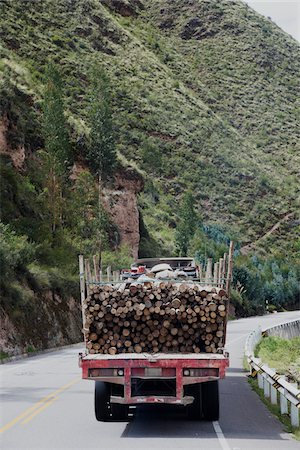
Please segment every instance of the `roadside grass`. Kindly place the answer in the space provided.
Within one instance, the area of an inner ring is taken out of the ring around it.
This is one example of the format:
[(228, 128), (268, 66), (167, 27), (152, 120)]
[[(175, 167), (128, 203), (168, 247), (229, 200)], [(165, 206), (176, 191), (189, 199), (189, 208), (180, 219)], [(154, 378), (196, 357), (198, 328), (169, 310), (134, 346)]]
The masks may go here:
[(270, 367), (274, 368), (278, 373), (292, 376), (296, 381), (300, 382), (300, 337), (296, 337), (291, 339), (285, 339), (275, 336), (270, 336), (262, 339), (255, 349), (255, 356), (259, 358)]
[(259, 396), (262, 401), (266, 406), (272, 414), (276, 416), (284, 426), (285, 431), (292, 434), (295, 439), (299, 441), (300, 441), (300, 428), (298, 427), (296, 428), (291, 426), (290, 421), (290, 419), (288, 415), (281, 415), (280, 410), (280, 406), (278, 405), (273, 405), (269, 400), (269, 399), (264, 397), (264, 395), (263, 390), (259, 388), (257, 380), (251, 377), (248, 377), (248, 381), (253, 391), (255, 391)]

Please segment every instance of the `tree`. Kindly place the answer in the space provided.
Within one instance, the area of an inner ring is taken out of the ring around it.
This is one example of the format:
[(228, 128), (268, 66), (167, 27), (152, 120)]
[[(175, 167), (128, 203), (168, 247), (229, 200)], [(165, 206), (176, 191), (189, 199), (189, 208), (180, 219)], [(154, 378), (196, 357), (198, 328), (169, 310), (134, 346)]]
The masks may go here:
[(175, 238), (175, 242), (179, 257), (180, 256), (187, 256), (188, 249), (190, 241), (195, 233), (197, 222), (197, 218), (196, 213), (194, 207), (195, 202), (192, 194), (189, 190), (184, 196), (182, 200), (179, 208), (178, 221), (178, 225), (176, 229)]
[(45, 146), (44, 151), (40, 152), (44, 165), (48, 175), (45, 179), (45, 191), (48, 198), (49, 206), (51, 211), (52, 233), (54, 237), (57, 226), (62, 224), (62, 215), (64, 191), (66, 185), (68, 172), (71, 162), (71, 151), (66, 121), (64, 114), (64, 108), (62, 82), (60, 75), (55, 66), (49, 65), (46, 71), (46, 84), (44, 93), (42, 127)]
[(54, 65), (50, 64), (46, 71), (46, 85), (43, 104), (43, 135), (45, 143), (45, 150), (55, 159), (57, 174), (64, 176), (68, 171), (72, 162), (71, 159), (71, 151), (67, 126), (64, 111), (64, 107), (62, 83), (61, 77), (58, 71)]
[[(102, 180), (106, 178), (113, 173), (116, 163), (116, 154), (114, 138), (110, 90), (109, 81), (103, 70), (94, 67), (91, 74), (90, 108), (89, 115), (90, 136), (87, 157), (90, 166), (92, 170), (98, 177), (98, 221), (101, 225), (103, 221), (102, 217), (103, 211), (101, 199), (101, 188)], [(99, 227), (98, 234), (99, 262), (100, 271), (102, 267), (102, 254), (103, 246), (102, 231)]]
[[(98, 214), (98, 190), (94, 178), (90, 172), (84, 171), (76, 179), (68, 202), (69, 210), (68, 217), (72, 226), (72, 228), (80, 238), (80, 251), (83, 253), (87, 253), (94, 254), (98, 248), (99, 233), (101, 233), (101, 238), (102, 246), (106, 248), (107, 236), (107, 230), (109, 226), (107, 215), (103, 209), (102, 214)], [(98, 221), (100, 217), (101, 222)]]
[(109, 81), (103, 70), (94, 67), (91, 76), (91, 86), (89, 115), (90, 137), (87, 155), (88, 162), (94, 173), (98, 175), (102, 179), (107, 177), (112, 174), (116, 164), (116, 155), (114, 137), (111, 103), (110, 88)]

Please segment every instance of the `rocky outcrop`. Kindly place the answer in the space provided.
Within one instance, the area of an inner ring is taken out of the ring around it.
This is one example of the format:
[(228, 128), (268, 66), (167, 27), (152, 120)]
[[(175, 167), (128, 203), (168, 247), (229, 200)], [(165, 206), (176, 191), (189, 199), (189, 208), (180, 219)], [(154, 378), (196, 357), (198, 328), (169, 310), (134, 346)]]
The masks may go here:
[(0, 309), (0, 320), (1, 324), (0, 335), (0, 351), (8, 356), (17, 355), (31, 351), (57, 347), (79, 342), (82, 338), (81, 310), (79, 301), (71, 297), (66, 300), (61, 298), (49, 290), (42, 293), (36, 293), (30, 304), (30, 308), (25, 306), (18, 307), (17, 313), (10, 313), (9, 310)]
[(101, 4), (102, 3), (110, 9), (125, 17), (136, 16), (138, 15), (140, 9), (143, 9), (143, 5), (141, 1), (139, 0), (101, 0)]
[[(119, 235), (114, 241), (119, 245), (126, 244), (129, 248), (134, 259), (138, 259), (138, 255), (140, 240), (140, 221), (137, 198), (138, 193), (142, 191), (144, 184), (142, 176), (135, 170), (131, 168), (123, 168), (118, 170), (114, 177), (114, 180), (107, 184), (102, 188), (103, 196), (102, 202), (107, 213), (111, 221), (115, 225)], [(82, 172), (90, 170), (84, 163), (75, 162), (70, 179), (74, 181)]]
[(120, 236), (120, 244), (127, 244), (131, 251), (133, 257), (137, 260), (140, 240), (139, 217), (139, 213), (137, 201), (137, 194), (143, 190), (143, 179), (134, 169), (128, 168), (118, 172), (115, 176), (114, 184), (109, 188), (104, 188), (105, 198), (105, 207), (112, 221), (117, 225)]

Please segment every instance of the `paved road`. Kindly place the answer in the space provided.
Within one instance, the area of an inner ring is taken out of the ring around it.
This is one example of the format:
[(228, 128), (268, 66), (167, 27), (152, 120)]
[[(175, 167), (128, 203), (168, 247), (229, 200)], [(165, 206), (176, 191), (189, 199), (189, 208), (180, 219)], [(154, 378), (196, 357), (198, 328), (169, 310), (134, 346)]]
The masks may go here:
[(226, 379), (220, 382), (221, 400), (221, 417), (219, 422), (189, 422), (176, 407), (139, 406), (129, 422), (100, 423), (94, 419), (93, 406), (93, 382), (80, 380), (80, 371), (77, 365), (77, 354), (81, 347), (71, 348), (0, 366), (2, 392), (1, 405), (1, 424), (0, 445), (3, 450), (10, 449), (27, 450), (40, 449), (80, 449), (115, 450), (119, 449), (164, 450), (172, 449), (223, 450), (300, 450), (300, 444), (284, 432), (281, 423), (269, 413), (256, 394), (251, 390), (242, 367), (243, 361), (243, 347), (247, 334), (259, 324), (265, 327), (300, 316), (300, 312), (245, 319), (229, 322), (227, 347), (231, 355), (231, 365)]

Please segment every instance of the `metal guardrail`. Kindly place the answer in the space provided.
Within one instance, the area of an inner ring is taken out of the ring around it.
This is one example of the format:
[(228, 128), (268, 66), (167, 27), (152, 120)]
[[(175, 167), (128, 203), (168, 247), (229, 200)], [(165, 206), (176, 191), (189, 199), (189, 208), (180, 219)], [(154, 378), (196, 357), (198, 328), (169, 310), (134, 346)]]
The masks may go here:
[(278, 404), (279, 400), (281, 415), (289, 415), (292, 427), (299, 427), (300, 394), (300, 390), (297, 386), (297, 383), (292, 383), (288, 382), (286, 377), (277, 373), (274, 369), (270, 368), (260, 360), (262, 359), (254, 357), (254, 351), (256, 346), (265, 335), (271, 334), (273, 329), (287, 327), (300, 327), (300, 319), (298, 320), (281, 324), (263, 331), (259, 328), (250, 333), (247, 338), (245, 346), (245, 354), (250, 370), (251, 377), (257, 377), (259, 389), (263, 389), (265, 397), (270, 399), (272, 404)]

